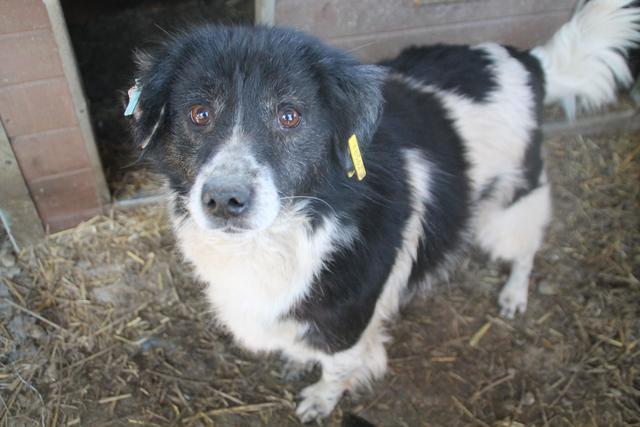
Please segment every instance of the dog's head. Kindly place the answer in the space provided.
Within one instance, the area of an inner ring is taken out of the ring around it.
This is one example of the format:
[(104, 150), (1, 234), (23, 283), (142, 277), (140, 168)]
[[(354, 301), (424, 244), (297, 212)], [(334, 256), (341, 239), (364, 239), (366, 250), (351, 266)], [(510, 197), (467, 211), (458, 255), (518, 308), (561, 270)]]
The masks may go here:
[(377, 126), (382, 107), (381, 88), (384, 73), (375, 66), (364, 65), (308, 36), (289, 30), (266, 28), (206, 26), (176, 37), (152, 54), (140, 55), (137, 79), (142, 94), (133, 119), (134, 140), (160, 172), (166, 175), (184, 210), (202, 229), (235, 232), (267, 228), (276, 219), (285, 201), (312, 195), (335, 174), (348, 181), (347, 172), (353, 168), (348, 148), (348, 138), (355, 133), (364, 152)]

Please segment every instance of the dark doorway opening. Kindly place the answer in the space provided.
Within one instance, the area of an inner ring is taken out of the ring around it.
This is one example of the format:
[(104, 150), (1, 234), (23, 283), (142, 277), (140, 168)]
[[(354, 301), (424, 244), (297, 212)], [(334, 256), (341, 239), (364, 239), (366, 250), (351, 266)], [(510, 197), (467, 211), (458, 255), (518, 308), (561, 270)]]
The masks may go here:
[(195, 24), (208, 23), (238, 24), (254, 22), (254, 0), (116, 0), (93, 2), (82, 0), (61, 0), (90, 111), (92, 123), (105, 174), (113, 199), (118, 200), (143, 197), (154, 193), (158, 186), (157, 180), (140, 165), (135, 163), (138, 154), (131, 140), (128, 120), (123, 115), (127, 87), (131, 85), (134, 69), (133, 50), (148, 48), (167, 38), (172, 32), (183, 30)]

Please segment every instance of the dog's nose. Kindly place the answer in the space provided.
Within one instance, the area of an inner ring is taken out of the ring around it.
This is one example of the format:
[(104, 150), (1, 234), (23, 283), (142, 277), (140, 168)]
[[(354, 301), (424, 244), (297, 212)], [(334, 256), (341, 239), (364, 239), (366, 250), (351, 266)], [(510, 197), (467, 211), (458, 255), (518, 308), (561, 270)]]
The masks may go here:
[(251, 187), (236, 180), (223, 177), (218, 178), (211, 178), (203, 185), (202, 194), (202, 203), (205, 211), (211, 215), (225, 218), (236, 217), (241, 215), (248, 210), (251, 200)]

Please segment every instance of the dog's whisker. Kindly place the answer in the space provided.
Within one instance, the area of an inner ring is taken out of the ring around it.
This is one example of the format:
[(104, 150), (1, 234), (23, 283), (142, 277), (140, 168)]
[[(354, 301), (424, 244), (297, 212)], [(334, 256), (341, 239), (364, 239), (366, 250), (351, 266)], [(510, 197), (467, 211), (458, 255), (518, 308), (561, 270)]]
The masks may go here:
[(154, 23), (154, 26), (160, 30), (168, 36), (170, 37), (174, 37), (174, 34), (171, 33), (167, 30), (158, 24), (156, 23)]
[(329, 203), (327, 201), (317, 197), (309, 196), (286, 196), (284, 197), (280, 197), (280, 200), (291, 200), (298, 199), (309, 200), (313, 200), (318, 201), (324, 204), (328, 207), (333, 211), (333, 213), (337, 215), (337, 212), (335, 208)]

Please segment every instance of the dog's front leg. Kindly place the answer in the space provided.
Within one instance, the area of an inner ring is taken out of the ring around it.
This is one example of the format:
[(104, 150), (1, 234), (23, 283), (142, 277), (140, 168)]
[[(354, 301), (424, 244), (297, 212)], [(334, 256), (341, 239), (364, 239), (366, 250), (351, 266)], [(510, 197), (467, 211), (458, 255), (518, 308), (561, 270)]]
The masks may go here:
[(386, 370), (387, 360), (384, 344), (386, 337), (382, 327), (373, 322), (367, 328), (358, 342), (352, 348), (325, 357), (321, 359), (322, 377), (318, 382), (303, 389), (300, 395), (302, 399), (297, 408), (296, 413), (303, 423), (327, 417), (332, 411), (342, 396), (346, 391), (355, 391), (360, 388), (365, 388), (369, 386), (372, 380), (382, 377)]
[(344, 393), (347, 389), (346, 385), (346, 381), (331, 364), (323, 365), (323, 369), (322, 378), (317, 382), (303, 389), (300, 394), (301, 400), (296, 410), (297, 415), (304, 424), (315, 420), (324, 418), (329, 415)]

